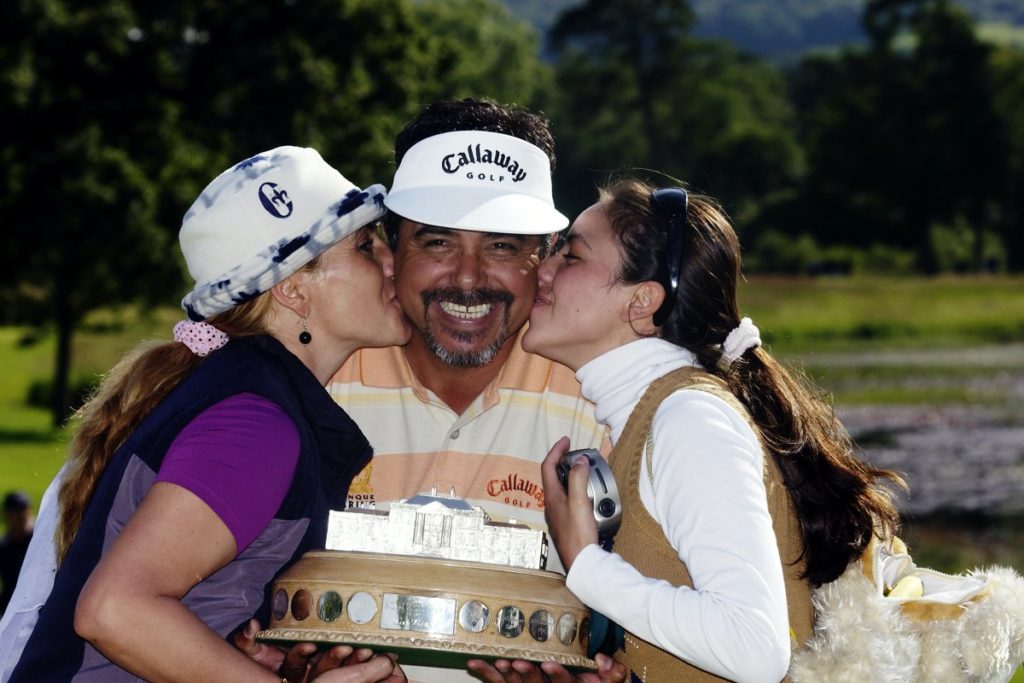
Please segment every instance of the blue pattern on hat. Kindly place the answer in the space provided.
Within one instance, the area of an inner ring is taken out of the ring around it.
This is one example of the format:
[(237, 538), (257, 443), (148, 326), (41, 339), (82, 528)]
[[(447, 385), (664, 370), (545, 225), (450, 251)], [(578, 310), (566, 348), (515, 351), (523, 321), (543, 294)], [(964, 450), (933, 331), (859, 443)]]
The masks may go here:
[(281, 164), (273, 158), (261, 154), (241, 162), (225, 173), (235, 173), (237, 177), (232, 184), (226, 183), (218, 187), (211, 183), (200, 195), (184, 216), (183, 223), (188, 221), (199, 209), (200, 202), (202, 209), (208, 209), (215, 205), (222, 195), (230, 195), (236, 192), (249, 182), (278, 168)]
[(373, 186), (360, 192), (350, 193), (298, 237), (278, 242), (254, 256), (250, 262), (229, 272), (229, 276), (204, 284), (199, 284), (183, 299), (182, 304), (191, 320), (201, 321), (251, 299), (270, 288), (297, 270), (296, 263), (305, 264), (337, 243), (339, 231), (347, 235), (357, 227), (373, 222), (383, 216), (385, 189), (380, 186)]
[(235, 166), (233, 170), (240, 170), (248, 168), (252, 166), (256, 163), (267, 158), (263, 155), (256, 155), (239, 163)]
[(278, 248), (277, 252), (272, 259), (274, 263), (279, 263), (283, 261), (289, 256), (307, 243), (311, 239), (311, 235), (302, 235), (294, 239), (282, 246)]
[[(374, 222), (383, 216), (385, 189), (378, 184), (364, 190), (354, 187), (336, 202), (324, 207), (320, 217), (302, 230), (265, 247), (242, 263), (212, 280), (197, 283), (195, 287), (181, 302), (190, 320), (201, 321), (248, 301), (271, 288), (360, 227)], [(280, 148), (270, 153), (263, 153), (241, 162), (225, 173), (230, 175), (221, 182), (215, 182), (206, 188), (186, 215), (182, 223), (187, 223), (193, 215), (208, 209), (222, 200), (234, 202), (239, 192), (288, 161), (287, 156), (296, 148)]]
[(364, 204), (367, 197), (367, 193), (354, 189), (349, 191), (339, 205), (336, 213), (339, 217), (351, 212)]
[(232, 295), (231, 298), (235, 305), (244, 303), (258, 296), (262, 292), (258, 291), (246, 292), (242, 291)]

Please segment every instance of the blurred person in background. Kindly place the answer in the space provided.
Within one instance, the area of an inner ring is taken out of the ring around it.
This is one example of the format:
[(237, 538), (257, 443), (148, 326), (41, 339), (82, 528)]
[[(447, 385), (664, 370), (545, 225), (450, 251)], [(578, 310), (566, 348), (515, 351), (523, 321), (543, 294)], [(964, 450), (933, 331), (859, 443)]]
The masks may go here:
[(6, 527), (6, 532), (0, 543), (0, 614), (5, 612), (13, 594), (24, 558), (33, 534), (34, 519), (30, 500), (26, 494), (20, 491), (10, 491), (3, 499), (3, 511)]

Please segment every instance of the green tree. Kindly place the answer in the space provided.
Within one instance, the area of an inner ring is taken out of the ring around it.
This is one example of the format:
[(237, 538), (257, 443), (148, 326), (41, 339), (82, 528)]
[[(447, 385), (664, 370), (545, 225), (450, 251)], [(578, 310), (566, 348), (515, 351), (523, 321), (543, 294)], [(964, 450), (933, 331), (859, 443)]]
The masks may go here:
[(429, 102), (448, 97), (483, 95), (502, 101), (530, 101), (542, 77), (533, 28), (512, 19), (498, 0), (306, 0), (302, 2), (252, 3), (245, 0), (198, 1), (185, 20), (190, 41), (183, 60), (189, 84), (186, 102), (188, 134), (222, 156), (223, 165), (254, 151), (288, 143), (314, 146), (355, 183), (390, 182), (393, 138), (401, 126)]
[(0, 142), (0, 208), (15, 227), (1, 258), (9, 279), (0, 284), (0, 300), (8, 304), (4, 320), (53, 325), (57, 329), (54, 417), (59, 424), (66, 416), (72, 333), (88, 310), (132, 301), (172, 303), (185, 288), (175, 240), (181, 217), (204, 183), (233, 161), (282, 144), (313, 146), (355, 183), (390, 182), (393, 138), (406, 120), (436, 98), (473, 93), (507, 101), (532, 99), (544, 81), (532, 28), (510, 20), (497, 0), (461, 0), (451, 4), (435, 0), (276, 0), (259, 4), (240, 0), (184, 0), (172, 3), (142, 3), (126, 0), (14, 0), (7, 5), (0, 52), (0, 113), (12, 134)]
[(688, 34), (694, 18), (688, 4), (679, 0), (645, 0), (639, 3), (620, 0), (591, 0), (562, 16), (552, 32), (558, 53), (555, 116), (560, 146), (559, 196), (567, 208), (578, 209), (593, 200), (593, 181), (626, 168), (653, 168), (723, 198), (742, 219), (751, 220), (772, 195), (794, 186), (801, 169), (800, 152), (791, 129), (793, 114), (785, 98), (785, 82), (782, 72), (721, 42), (693, 40)]
[(1005, 48), (992, 53), (992, 69), (995, 95), (995, 108), (1006, 132), (1007, 142), (1004, 152), (1007, 171), (999, 187), (1001, 199), (999, 206), (1003, 209), (997, 220), (1003, 240), (1009, 253), (1010, 268), (1024, 269), (1024, 194), (1020, 191), (1024, 182), (1024, 117), (1020, 116), (1024, 108), (1024, 51)]
[(615, 76), (628, 79), (633, 94), (632, 103), (638, 113), (647, 157), (656, 168), (663, 168), (667, 161), (661, 128), (656, 111), (658, 98), (675, 69), (670, 57), (680, 56), (695, 17), (686, 0), (588, 0), (578, 7), (570, 9), (560, 16), (551, 33), (553, 43), (556, 48), (572, 45), (598, 63), (610, 67)]
[[(175, 88), (176, 67), (161, 60), (152, 42), (138, 40), (139, 17), (128, 2), (40, 2), (17, 0), (6, 7), (4, 28), (17, 36), (0, 47), (0, 75), (5, 93), (0, 108), (10, 134), (3, 144), (4, 166), (0, 206), (12, 225), (4, 252), (7, 298), (17, 300), (16, 312), (33, 322), (52, 322), (57, 330), (53, 411), (56, 423), (63, 421), (67, 411), (67, 388), (72, 332), (84, 312), (96, 307), (127, 300), (151, 300), (162, 295), (161, 283), (180, 281), (170, 233), (158, 227), (162, 182), (188, 183), (186, 170), (174, 162), (173, 150), (188, 156), (189, 145), (176, 138), (174, 120), (179, 110), (158, 93)], [(125, 88), (145, 84), (136, 95), (127, 98)]]
[(418, 28), (427, 62), (421, 76), (426, 92), (421, 101), (427, 102), (450, 97), (486, 96), (503, 103), (517, 103), (527, 107), (539, 105), (544, 92), (550, 85), (550, 68), (539, 60), (539, 38), (535, 29), (526, 22), (514, 19), (503, 2), (496, 0), (423, 0), (414, 4)]
[(980, 265), (984, 231), (991, 227), (999, 190), (1005, 179), (1005, 128), (996, 111), (989, 47), (976, 38), (970, 17), (944, 0), (872, 0), (866, 8), (864, 23), (873, 44), (866, 50), (848, 50), (837, 62), (819, 58), (806, 61), (795, 79), (794, 98), (803, 114), (802, 129), (809, 167), (798, 208), (793, 211), (791, 226), (795, 232), (810, 230), (824, 243), (868, 244), (882, 242), (917, 250), (927, 259), (930, 226), (966, 217), (975, 232), (975, 264)]

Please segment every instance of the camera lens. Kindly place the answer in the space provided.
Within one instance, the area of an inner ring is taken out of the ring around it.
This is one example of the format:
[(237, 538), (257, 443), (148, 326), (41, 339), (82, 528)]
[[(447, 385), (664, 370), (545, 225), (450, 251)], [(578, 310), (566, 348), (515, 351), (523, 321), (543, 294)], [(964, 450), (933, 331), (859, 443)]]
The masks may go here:
[(597, 507), (598, 512), (604, 517), (611, 517), (615, 511), (615, 504), (610, 498), (605, 498), (600, 501)]

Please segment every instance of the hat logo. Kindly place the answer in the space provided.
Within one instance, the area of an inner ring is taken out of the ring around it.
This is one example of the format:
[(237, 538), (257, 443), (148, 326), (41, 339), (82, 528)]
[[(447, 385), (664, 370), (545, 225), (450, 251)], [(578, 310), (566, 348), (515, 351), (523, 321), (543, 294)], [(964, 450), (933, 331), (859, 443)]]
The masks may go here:
[(259, 188), (259, 195), (261, 203), (268, 213), (278, 218), (286, 218), (291, 215), (293, 208), (293, 202), (289, 199), (287, 191), (283, 189), (278, 189), (278, 184), (271, 182), (265, 182)]
[[(481, 149), (481, 144), (474, 145), (468, 145), (464, 152), (452, 153), (444, 156), (441, 163), (441, 168), (445, 173), (454, 174), (464, 167), (473, 164), (491, 164), (505, 170), (513, 182), (520, 182), (526, 178), (527, 172), (518, 162), (512, 159), (510, 155), (499, 150)], [(503, 175), (496, 176), (492, 173), (483, 173), (467, 170), (466, 177), (470, 179), (487, 180), (503, 182), (507, 176)]]

